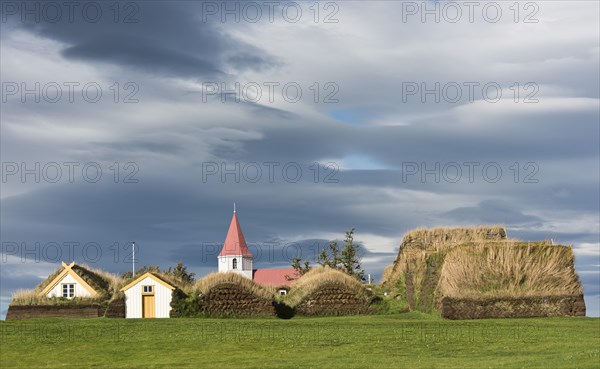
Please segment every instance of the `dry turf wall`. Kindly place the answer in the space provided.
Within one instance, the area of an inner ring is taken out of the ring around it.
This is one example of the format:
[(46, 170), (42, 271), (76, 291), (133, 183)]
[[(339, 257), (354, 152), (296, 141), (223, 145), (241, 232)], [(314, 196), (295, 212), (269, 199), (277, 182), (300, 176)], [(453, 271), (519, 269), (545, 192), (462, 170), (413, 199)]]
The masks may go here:
[(258, 316), (275, 316), (274, 297), (275, 291), (257, 284), (248, 278), (236, 273), (228, 272), (230, 273), (212, 273), (197, 281), (194, 288), (196, 293), (199, 295), (197, 301), (200, 315), (215, 317)]
[(338, 270), (327, 267), (317, 267), (313, 268), (296, 282), (284, 300), (285, 304), (294, 309), (295, 313), (301, 315), (317, 316), (338, 315), (348, 315), (367, 314), (372, 312), (371, 304), (374, 298), (373, 294), (358, 280)]
[(118, 298), (109, 302), (108, 306), (105, 312), (104, 316), (108, 318), (125, 318), (126, 314), (125, 299), (123, 296), (122, 298)]
[(200, 295), (199, 300), (200, 311), (207, 316), (216, 317), (255, 316), (275, 316), (275, 310), (272, 299), (268, 299), (258, 295), (240, 285), (233, 283), (223, 283), (214, 286), (204, 294)]
[(66, 317), (73, 318), (96, 318), (104, 315), (104, 308), (99, 305), (31, 305), (17, 306), (13, 305), (9, 306), (6, 317), (6, 320), (16, 320), (32, 318)]
[(16, 320), (32, 318), (48, 318), (52, 317), (69, 318), (95, 318), (99, 317), (118, 318), (125, 318), (125, 302), (124, 298), (119, 298), (109, 302), (108, 305), (104, 304), (71, 304), (49, 305), (10, 305), (7, 312), (6, 320)]
[(495, 298), (475, 299), (443, 297), (440, 309), (441, 317), (449, 319), (474, 319), (497, 318), (536, 317), (561, 316), (585, 316), (586, 310), (583, 295), (575, 296), (570, 295), (564, 296), (523, 297), (519, 298)]
[(300, 315), (311, 316), (353, 315), (362, 314), (368, 314), (372, 312), (370, 305), (370, 301), (360, 296), (354, 291), (342, 285), (338, 285), (334, 283), (329, 283), (321, 286), (303, 299), (295, 308), (295, 313)]

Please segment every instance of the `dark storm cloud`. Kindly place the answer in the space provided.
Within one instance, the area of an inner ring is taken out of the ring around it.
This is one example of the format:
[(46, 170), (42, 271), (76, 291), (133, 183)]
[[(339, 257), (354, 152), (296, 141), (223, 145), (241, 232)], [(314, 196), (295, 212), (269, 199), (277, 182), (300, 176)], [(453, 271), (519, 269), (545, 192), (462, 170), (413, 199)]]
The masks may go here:
[(574, 181), (568, 178), (555, 177), (550, 173), (566, 166), (573, 166), (580, 163), (576, 160), (565, 162), (557, 162), (544, 160), (535, 162), (539, 165), (539, 171), (534, 178), (539, 181), (535, 183), (524, 183), (522, 174), (519, 182), (515, 182), (514, 173), (508, 168), (514, 164), (509, 161), (500, 161), (499, 163), (504, 171), (503, 175), (497, 183), (488, 182), (483, 178), (481, 166), (489, 161), (482, 160), (477, 172), (473, 175), (474, 181), (469, 183), (468, 168), (458, 161), (461, 165), (462, 175), (461, 179), (455, 183), (445, 181), (442, 173), (439, 174), (439, 182), (435, 181), (434, 175), (428, 174), (423, 181), (420, 165), (424, 162), (428, 169), (434, 168), (435, 162), (440, 162), (440, 173), (444, 165), (450, 161), (433, 158), (422, 157), (421, 159), (411, 163), (415, 163), (419, 166), (417, 174), (402, 173), (402, 169), (372, 169), (342, 170), (337, 176), (341, 183), (368, 186), (376, 186), (380, 185), (410, 190), (459, 195), (477, 195), (490, 197), (511, 195), (521, 199), (517, 202), (506, 201), (506, 206), (516, 206), (526, 201), (529, 209), (565, 209), (572, 208), (587, 212), (593, 212), (598, 210), (599, 196), (596, 185), (589, 179), (585, 181)]
[(343, 156), (355, 153), (366, 153), (378, 161), (398, 168), (406, 161), (495, 161), (526, 160), (533, 161), (542, 159), (595, 157), (597, 155), (599, 128), (596, 123), (597, 113), (593, 111), (583, 112), (567, 112), (528, 114), (514, 117), (500, 114), (492, 119), (464, 125), (457, 117), (451, 115), (435, 121), (429, 119), (407, 126), (377, 127), (352, 126), (337, 122), (306, 123), (296, 126), (294, 130), (289, 129), (289, 121), (284, 130), (274, 126), (264, 130), (266, 139), (259, 141), (249, 141), (244, 144), (256, 159), (272, 157), (275, 153), (291, 158), (311, 160), (321, 157)]
[(26, 263), (17, 265), (17, 268), (7, 268), (11, 270), (3, 271), (2, 276), (2, 288), (5, 290), (14, 290), (22, 288), (25, 289), (29, 289), (33, 288), (39, 284), (42, 280), (41, 276), (29, 275), (20, 275), (16, 273), (28, 267)]
[(71, 23), (66, 15), (57, 22), (35, 22), (33, 17), (26, 18), (26, 23), (20, 23), (20, 15), (8, 17), (9, 22), (39, 36), (55, 40), (67, 45), (60, 51), (65, 58), (95, 63), (105, 63), (142, 70), (148, 73), (170, 77), (199, 78), (223, 76), (229, 73), (229, 68), (250, 69), (262, 70), (274, 65), (273, 58), (255, 47), (233, 38), (219, 31), (212, 23), (202, 21), (202, 2), (179, 2), (144, 1), (132, 2), (136, 9), (127, 9), (128, 14), (133, 14), (127, 21), (114, 22), (114, 4), (100, 2), (102, 14), (98, 22), (87, 22), (81, 16)]
[(182, 149), (178, 145), (170, 143), (153, 142), (132, 140), (125, 142), (92, 142), (89, 144), (103, 148), (123, 152), (141, 151), (157, 153), (156, 152), (173, 155), (180, 154)]
[[(342, 197), (331, 197), (329, 191), (343, 186), (331, 187), (312, 183), (310, 179), (296, 184), (278, 181), (272, 184), (224, 183), (204, 183), (196, 177), (172, 170), (164, 170), (164, 177), (140, 177), (140, 182), (129, 184), (99, 183), (67, 184), (49, 187), (23, 195), (3, 199), (2, 214), (12, 214), (2, 222), (6, 238), (18, 236), (12, 230), (21, 229), (22, 224), (33, 223), (47, 226), (37, 227), (28, 234), (28, 238), (52, 239), (63, 231), (53, 234), (43, 234), (59, 224), (67, 224), (74, 230), (73, 237), (103, 238), (105, 233), (102, 229), (114, 229), (116, 234), (105, 236), (109, 238), (129, 233), (134, 236), (148, 232), (153, 240), (171, 239), (175, 242), (190, 237), (203, 242), (222, 242), (230, 220), (232, 203), (236, 201), (247, 226), (247, 237), (257, 241), (269, 239), (280, 234), (319, 232), (335, 232), (341, 235), (348, 227), (377, 222), (356, 214), (340, 214), (338, 210), (346, 205)], [(315, 204), (328, 199), (332, 207), (316, 209)], [(290, 196), (288, 191), (293, 191), (294, 195)], [(365, 227), (364, 232), (371, 230)]]
[[(83, 42), (79, 45), (66, 48), (62, 54), (67, 58), (94, 61), (106, 61), (120, 65), (131, 66), (147, 70), (148, 72), (170, 76), (197, 77), (214, 75), (224, 73), (209, 61), (203, 60), (201, 56), (191, 55), (182, 51), (166, 49), (158, 46), (153, 40), (127, 35), (116, 35), (87, 43)], [(113, 42), (116, 38), (120, 42)]]
[(498, 201), (490, 200), (480, 202), (477, 206), (471, 207), (460, 207), (441, 214), (440, 217), (449, 219), (457, 223), (467, 223), (476, 224), (481, 222), (491, 224), (504, 224), (508, 226), (514, 225), (535, 227), (541, 225), (542, 219), (536, 216), (528, 215), (516, 210), (514, 205), (510, 205)]

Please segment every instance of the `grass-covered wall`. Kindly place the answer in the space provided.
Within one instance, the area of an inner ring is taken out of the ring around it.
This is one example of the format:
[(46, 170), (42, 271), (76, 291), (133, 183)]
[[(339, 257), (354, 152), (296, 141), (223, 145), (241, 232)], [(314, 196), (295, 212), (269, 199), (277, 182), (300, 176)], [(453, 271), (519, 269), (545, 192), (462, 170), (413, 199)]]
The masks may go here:
[(411, 310), (430, 312), (439, 311), (443, 317), (464, 319), (488, 317), (519, 316), (586, 315), (582, 288), (574, 267), (574, 255), (570, 246), (554, 245), (550, 241), (528, 242), (507, 239), (506, 230), (498, 225), (489, 227), (418, 229), (405, 234), (397, 259), (391, 267), (386, 268), (383, 283), (384, 289), (390, 291), (395, 298), (405, 301)]

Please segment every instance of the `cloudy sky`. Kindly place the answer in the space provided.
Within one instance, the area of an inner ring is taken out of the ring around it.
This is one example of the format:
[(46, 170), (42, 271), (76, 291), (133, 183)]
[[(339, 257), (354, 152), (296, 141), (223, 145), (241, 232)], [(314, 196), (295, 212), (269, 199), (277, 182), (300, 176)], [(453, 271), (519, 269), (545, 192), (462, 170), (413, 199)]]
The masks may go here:
[(72, 9), (61, 3), (2, 2), (1, 17), (1, 252), (0, 315), (3, 319), (13, 290), (34, 287), (63, 261), (83, 262), (118, 274), (131, 269), (130, 241), (137, 241), (136, 263), (169, 267), (182, 260), (199, 276), (217, 270), (216, 257), (230, 223), (234, 201), (247, 241), (256, 256), (255, 267), (286, 267), (295, 255), (313, 259), (318, 250), (353, 226), (363, 247), (363, 267), (377, 279), (395, 257), (404, 232), (419, 226), (505, 224), (510, 237), (528, 240), (549, 239), (574, 246), (577, 270), (584, 284), (588, 315), (598, 316), (600, 295), (599, 126), (599, 3), (591, 1), (479, 2), (464, 3), (391, 1), (295, 2), (119, 2), (77, 2)]

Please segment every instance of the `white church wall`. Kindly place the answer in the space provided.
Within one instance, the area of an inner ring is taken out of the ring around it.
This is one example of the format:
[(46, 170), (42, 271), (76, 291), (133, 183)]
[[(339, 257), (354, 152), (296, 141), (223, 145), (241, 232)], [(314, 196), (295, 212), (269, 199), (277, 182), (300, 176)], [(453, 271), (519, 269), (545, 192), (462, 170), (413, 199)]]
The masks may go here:
[[(242, 275), (252, 280), (252, 258), (248, 257), (236, 256), (227, 255), (218, 257), (218, 272), (234, 272)], [(237, 261), (237, 269), (233, 269), (233, 261), (235, 258)]]

